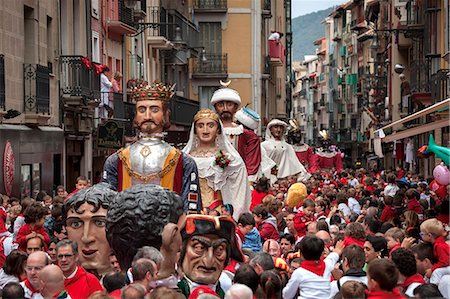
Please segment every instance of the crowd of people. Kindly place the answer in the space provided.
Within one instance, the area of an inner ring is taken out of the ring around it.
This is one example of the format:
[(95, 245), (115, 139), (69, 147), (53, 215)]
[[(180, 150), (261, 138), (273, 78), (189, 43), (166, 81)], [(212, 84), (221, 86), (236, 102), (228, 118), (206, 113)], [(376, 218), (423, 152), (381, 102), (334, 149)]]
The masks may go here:
[[(363, 169), (343, 169), (339, 153), (324, 145), (322, 150), (314, 154), (309, 146), (301, 143), (299, 131), (294, 131), (296, 148), (286, 141), (287, 122), (273, 118), (267, 125), (264, 143), (255, 132), (261, 121), (257, 113), (246, 107), (238, 111), (241, 101), (238, 91), (227, 87), (231, 82), (221, 82), (223, 86), (212, 95), (211, 104), (215, 110), (202, 109), (194, 116), (188, 144), (181, 151), (164, 141), (164, 132), (170, 125), (169, 103), (173, 93), (173, 86), (156, 83), (136, 86), (130, 92), (136, 104), (135, 125), (139, 132), (136, 140), (106, 158), (100, 182), (91, 187), (85, 176), (77, 177), (74, 191), (67, 194), (63, 186), (59, 186), (54, 197), (42, 191), (34, 198), (19, 199), (1, 195), (0, 220), (0, 285), (3, 299), (18, 298), (72, 298), (175, 299), (332, 298), (450, 298), (449, 231), (449, 202), (450, 186), (436, 188), (432, 181), (401, 169), (378, 171)], [(324, 163), (312, 163), (317, 159)]]
[[(395, 171), (381, 173), (367, 173), (364, 169), (344, 171), (336, 175), (331, 171), (314, 174), (304, 185), (298, 183), (294, 177), (278, 181), (274, 184), (264, 177), (257, 181), (252, 192), (251, 212), (241, 213), (235, 222), (237, 238), (245, 256), (245, 261), (241, 263), (232, 262), (223, 270), (219, 280), (226, 298), (326, 298), (450, 298), (450, 280), (448, 228), (449, 220), (449, 186), (443, 198), (428, 188), (428, 182), (416, 174), (408, 173), (400, 180)], [(20, 200), (3, 195), (0, 222), (2, 239), (0, 261), (3, 267), (0, 273), (0, 287), (3, 291), (3, 298), (130, 298), (179, 298), (168, 290), (162, 293), (153, 282), (162, 258), (157, 249), (149, 247), (141, 248), (130, 269), (122, 269), (112, 251), (109, 257), (112, 272), (90, 273), (77, 264), (78, 246), (74, 240), (67, 239), (66, 226), (75, 227), (80, 224), (63, 219), (63, 204), (67, 194), (61, 185), (53, 198), (41, 191), (35, 199), (27, 198)], [(217, 216), (233, 216), (233, 205), (223, 205), (221, 211), (204, 209), (202, 213)], [(219, 298), (218, 294), (201, 291), (191, 294), (192, 298)], [(75, 185), (81, 189), (88, 187), (86, 178), (80, 177)], [(137, 287), (143, 285), (144, 293)], [(150, 259), (138, 259), (144, 255)]]

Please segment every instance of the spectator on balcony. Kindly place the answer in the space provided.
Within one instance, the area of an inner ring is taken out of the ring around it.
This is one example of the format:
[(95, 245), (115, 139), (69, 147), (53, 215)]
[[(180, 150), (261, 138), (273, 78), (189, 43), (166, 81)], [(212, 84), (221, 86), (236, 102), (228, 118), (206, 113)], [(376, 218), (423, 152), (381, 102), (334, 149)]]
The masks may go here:
[(401, 104), (401, 112), (412, 113), (412, 109), (410, 107), (409, 98), (410, 100), (411, 91), (410, 84), (406, 79), (405, 75), (400, 73), (399, 77), (401, 81), (401, 86), (400, 84), (401, 92), (401, 99), (402, 97)]
[(104, 67), (103, 65), (102, 71), (100, 75), (101, 87), (101, 102), (99, 106), (99, 118), (107, 118), (108, 116), (108, 111), (111, 109), (109, 105), (110, 104), (109, 97), (109, 93), (112, 86), (113, 86), (111, 82), (108, 77), (110, 71), (109, 67), (105, 65)]
[(114, 74), (112, 81), (111, 79), (112, 87), (112, 92), (118, 93), (122, 91), (121, 90), (120, 83), (123, 76), (122, 75), (119, 71), (116, 71)]
[(280, 40), (283, 35), (284, 34), (274, 30), (272, 30), (270, 35), (268, 39), (271, 40), (280, 41)]
[[(111, 87), (109, 95), (109, 102), (108, 107), (109, 105), (108, 113), (108, 117), (112, 117), (114, 112), (114, 98), (116, 97), (115, 93), (120, 93), (121, 91), (120, 83), (122, 79), (122, 74), (118, 71), (116, 71), (113, 76), (111, 80), (112, 87)], [(119, 97), (121, 96), (120, 94)]]

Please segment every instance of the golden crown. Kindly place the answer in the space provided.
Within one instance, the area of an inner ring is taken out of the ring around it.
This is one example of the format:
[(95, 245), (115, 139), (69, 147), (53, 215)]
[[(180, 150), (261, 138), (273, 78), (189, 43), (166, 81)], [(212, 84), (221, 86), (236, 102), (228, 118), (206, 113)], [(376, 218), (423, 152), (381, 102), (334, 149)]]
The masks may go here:
[(202, 109), (195, 114), (194, 118), (194, 122), (198, 121), (197, 120), (206, 118), (214, 120), (217, 122), (219, 122), (219, 117), (214, 111), (204, 108), (206, 109)]
[(160, 82), (155, 82), (151, 84), (146, 84), (148, 83), (144, 82), (136, 86), (129, 87), (130, 91), (132, 100), (136, 102), (144, 100), (153, 100), (170, 101), (174, 94), (174, 90), (175, 84), (171, 85), (169, 84), (165, 85), (164, 83)]

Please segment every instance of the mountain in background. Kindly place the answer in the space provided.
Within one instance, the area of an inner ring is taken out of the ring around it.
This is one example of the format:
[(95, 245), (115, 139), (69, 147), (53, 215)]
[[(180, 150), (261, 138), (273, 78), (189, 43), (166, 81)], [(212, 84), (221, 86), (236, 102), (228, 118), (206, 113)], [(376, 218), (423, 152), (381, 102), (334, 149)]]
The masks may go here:
[(330, 8), (311, 13), (301, 16), (292, 19), (292, 27), (293, 39), (292, 54), (293, 60), (300, 61), (304, 60), (304, 55), (314, 55), (316, 47), (313, 43), (316, 39), (320, 38), (325, 36), (325, 26), (321, 22), (335, 9), (331, 6)]

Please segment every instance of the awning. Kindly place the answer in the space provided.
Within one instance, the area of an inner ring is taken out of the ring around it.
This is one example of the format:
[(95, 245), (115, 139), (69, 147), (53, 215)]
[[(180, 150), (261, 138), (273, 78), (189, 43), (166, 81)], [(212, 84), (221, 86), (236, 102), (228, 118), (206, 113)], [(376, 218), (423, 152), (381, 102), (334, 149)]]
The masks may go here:
[(400, 124), (411, 121), (420, 117), (426, 115), (444, 108), (447, 108), (450, 103), (450, 98), (447, 99), (419, 111), (415, 113), (393, 122), (392, 123), (381, 128), (383, 130), (394, 126), (398, 124)]
[(383, 139), (383, 142), (391, 142), (395, 140), (399, 140), (413, 136), (428, 132), (445, 127), (450, 125), (449, 123), (449, 119), (444, 119), (416, 127), (402, 131), (397, 132), (387, 136)]
[(0, 124), (0, 130), (15, 130), (26, 131), (33, 130), (29, 127), (24, 125), (17, 124)]
[(38, 127), (41, 131), (48, 132), (64, 132), (64, 130), (63, 129), (59, 127), (47, 126), (38, 126)]

